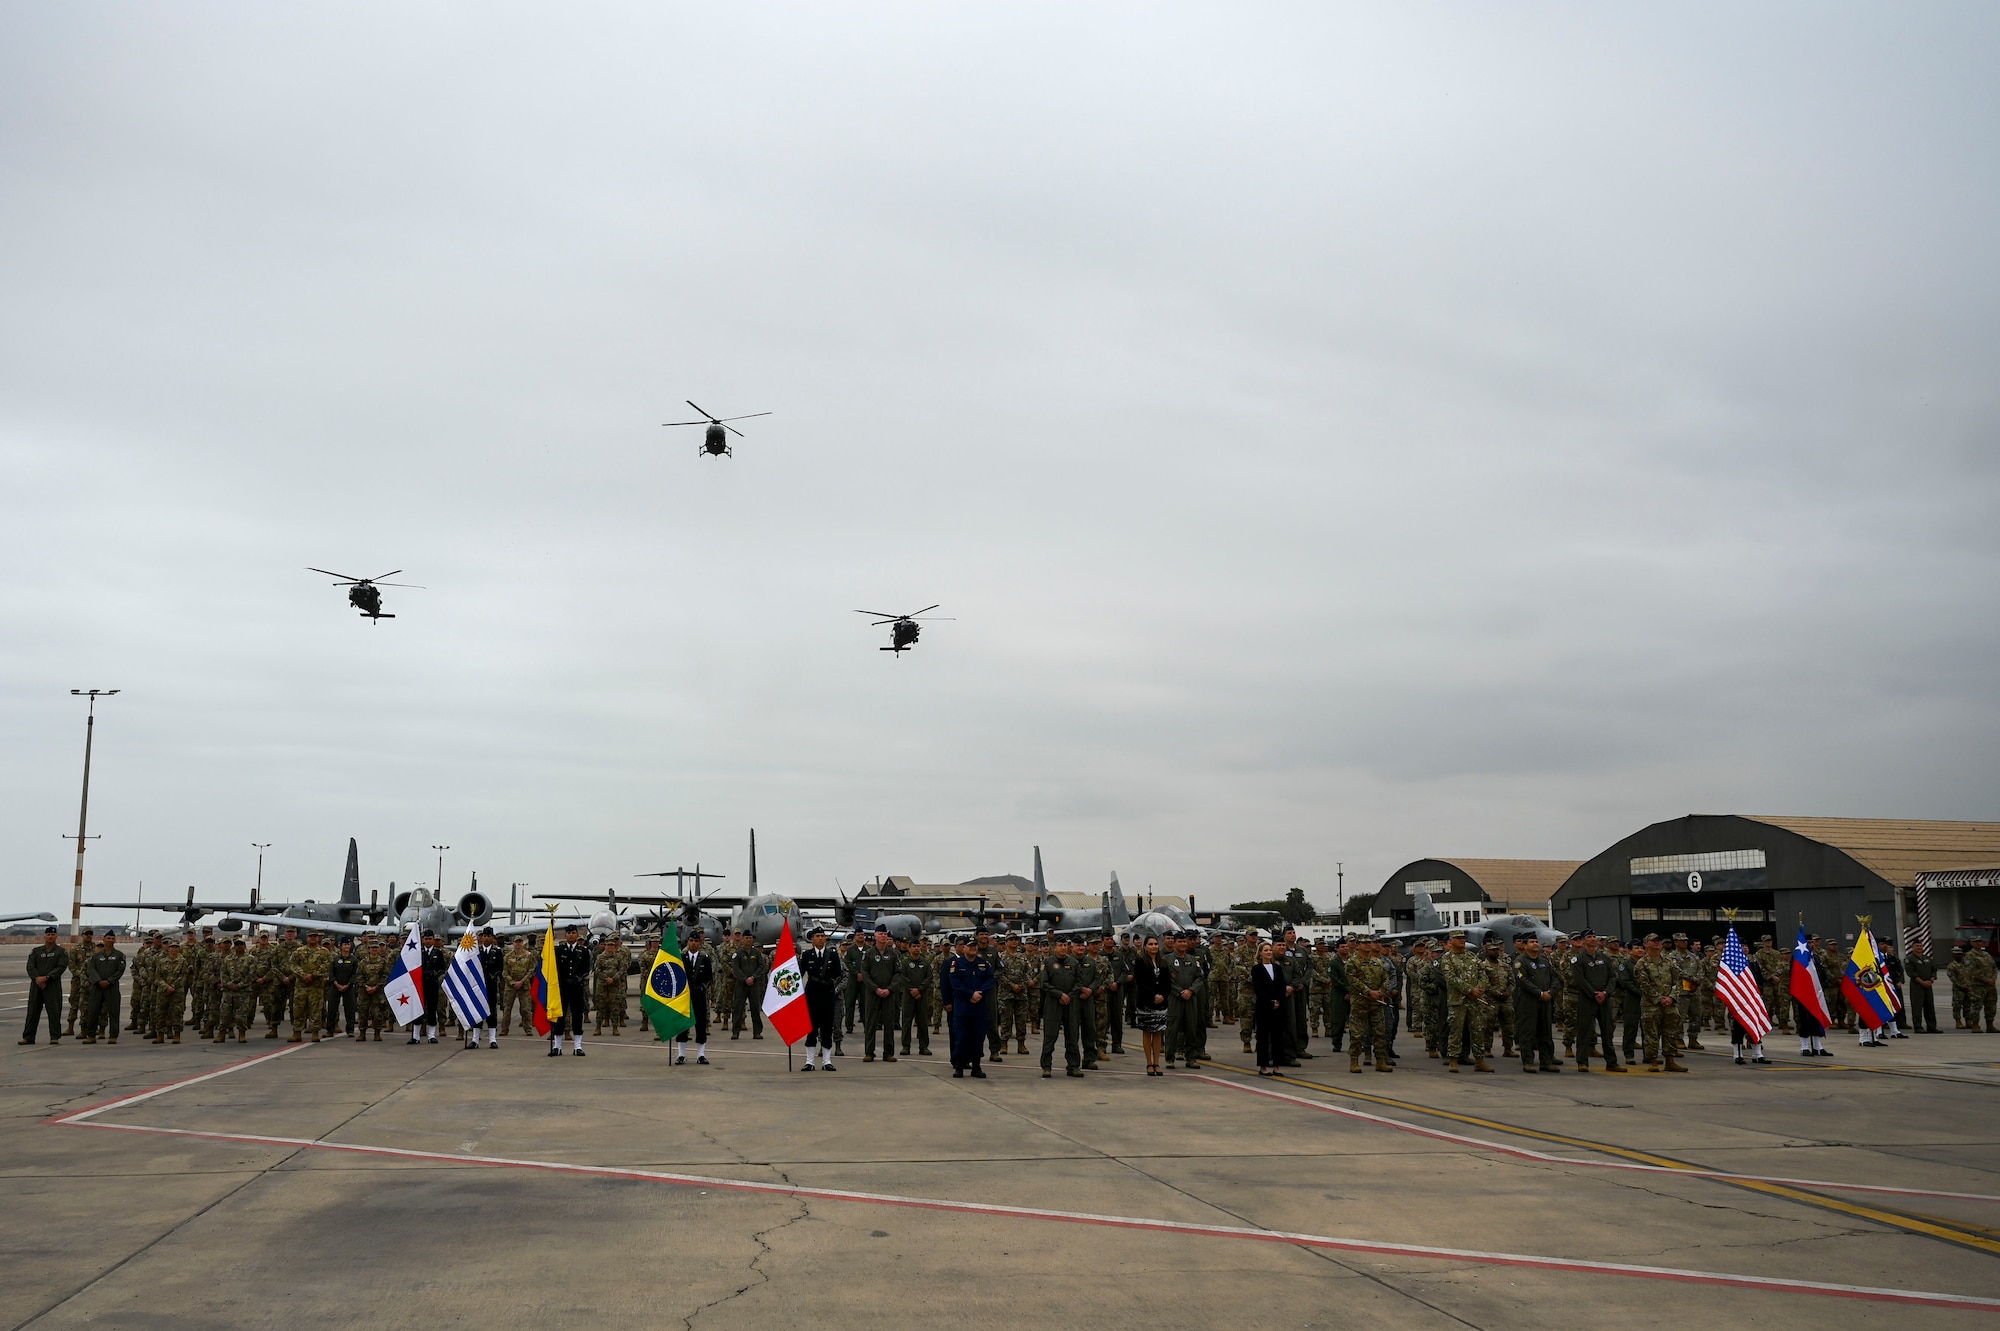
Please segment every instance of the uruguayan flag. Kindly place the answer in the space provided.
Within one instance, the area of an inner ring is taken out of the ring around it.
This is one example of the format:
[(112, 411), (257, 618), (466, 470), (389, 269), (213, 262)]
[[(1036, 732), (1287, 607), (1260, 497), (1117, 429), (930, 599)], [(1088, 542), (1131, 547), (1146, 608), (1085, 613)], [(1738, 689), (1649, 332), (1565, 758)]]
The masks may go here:
[(492, 1009), (486, 994), (484, 974), (477, 939), (469, 926), (448, 967), (444, 984), (451, 1003), (462, 1025), (469, 1030), (484, 1023), (490, 1018)]

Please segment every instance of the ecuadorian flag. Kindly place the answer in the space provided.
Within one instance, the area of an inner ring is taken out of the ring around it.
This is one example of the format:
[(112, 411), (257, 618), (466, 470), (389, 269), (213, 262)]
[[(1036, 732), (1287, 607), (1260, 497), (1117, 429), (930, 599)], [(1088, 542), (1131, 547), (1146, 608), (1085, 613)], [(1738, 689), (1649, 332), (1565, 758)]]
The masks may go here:
[(675, 925), (670, 922), (664, 925), (658, 949), (648, 969), (640, 1006), (661, 1041), (670, 1041), (693, 1025), (691, 994)]
[(531, 1004), (531, 1021), (539, 1035), (548, 1035), (563, 1014), (560, 989), (558, 982), (552, 915), (546, 931), (537, 967), (530, 984)]
[(1864, 924), (1842, 973), (1841, 988), (1850, 1005), (1868, 1029), (1874, 1030), (1897, 1017), (1898, 1008), (1893, 990), (1886, 983), (1870, 932)]

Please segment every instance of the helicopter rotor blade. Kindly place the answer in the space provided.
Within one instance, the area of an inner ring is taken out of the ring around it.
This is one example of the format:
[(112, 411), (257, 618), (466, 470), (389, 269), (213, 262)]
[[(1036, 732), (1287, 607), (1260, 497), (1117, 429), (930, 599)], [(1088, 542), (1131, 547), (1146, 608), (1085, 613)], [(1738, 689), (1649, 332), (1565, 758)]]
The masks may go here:
[(853, 612), (871, 616), (886, 622), (890, 622), (904, 617), (896, 614), (863, 610), (857, 610)]
[(423, 589), (427, 589), (424, 585), (414, 584), (401, 584), (390, 582), (384, 582), (373, 580), (369, 581), (374, 585), (404, 588)]
[(400, 568), (365, 580), (366, 581), (379, 583), (383, 580), (403, 571)]
[(308, 571), (318, 572), (340, 580), (345, 583), (359, 583), (363, 579), (357, 579), (331, 571), (308, 566)]
[(697, 404), (693, 403), (691, 400), (687, 400), (689, 405), (699, 413), (706, 418), (706, 423), (720, 423), (718, 419)]
[(901, 616), (903, 618), (914, 618), (920, 615), (926, 614), (928, 611), (940, 608), (938, 604), (934, 604), (917, 611)]
[(731, 421), (761, 417), (773, 414), (772, 412), (766, 411), (765, 412), (751, 413), (729, 418), (721, 418), (715, 423), (727, 423)]
[(706, 420), (697, 420), (695, 421), (662, 423), (663, 427), (675, 427), (680, 426), (703, 425), (714, 423)]

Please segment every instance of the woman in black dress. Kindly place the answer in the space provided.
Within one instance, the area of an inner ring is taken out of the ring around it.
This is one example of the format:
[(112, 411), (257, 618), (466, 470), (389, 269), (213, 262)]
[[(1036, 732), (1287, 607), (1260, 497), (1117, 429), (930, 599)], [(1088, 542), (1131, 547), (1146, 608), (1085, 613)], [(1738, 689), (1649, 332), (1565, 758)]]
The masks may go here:
[(1148, 1076), (1164, 1076), (1161, 1066), (1170, 982), (1167, 970), (1162, 961), (1159, 937), (1150, 935), (1144, 941), (1141, 954), (1134, 964), (1131, 978), (1134, 1022), (1141, 1032)]
[(1258, 1075), (1276, 1076), (1286, 1048), (1286, 978), (1282, 969), (1275, 963), (1272, 945), (1261, 944), (1251, 975)]

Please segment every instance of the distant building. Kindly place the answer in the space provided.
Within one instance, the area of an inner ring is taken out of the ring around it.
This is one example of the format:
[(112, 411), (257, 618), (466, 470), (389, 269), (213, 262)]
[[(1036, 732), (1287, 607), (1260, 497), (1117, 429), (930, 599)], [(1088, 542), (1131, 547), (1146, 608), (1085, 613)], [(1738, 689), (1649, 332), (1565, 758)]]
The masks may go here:
[(1562, 860), (1473, 858), (1424, 858), (1401, 867), (1383, 884), (1370, 908), (1370, 926), (1378, 933), (1407, 931), (1415, 927), (1414, 891), (1426, 891), (1446, 926), (1475, 924), (1488, 915), (1527, 914), (1548, 918), (1551, 895), (1583, 862)]

